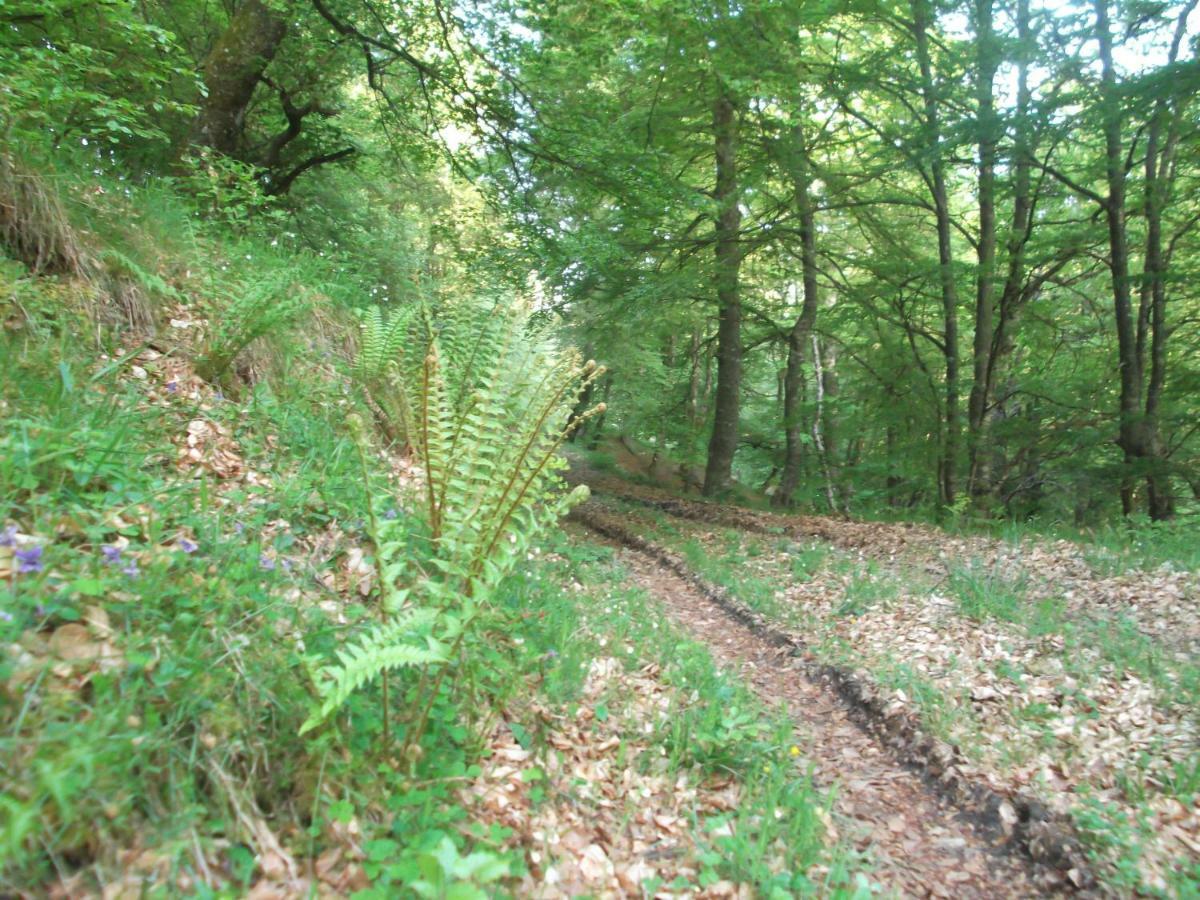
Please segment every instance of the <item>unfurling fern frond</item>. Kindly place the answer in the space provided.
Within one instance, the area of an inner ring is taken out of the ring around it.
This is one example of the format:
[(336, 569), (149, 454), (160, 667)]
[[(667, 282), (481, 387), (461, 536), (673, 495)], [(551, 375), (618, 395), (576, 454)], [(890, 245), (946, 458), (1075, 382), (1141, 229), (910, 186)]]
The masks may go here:
[[(420, 610), (374, 627), (356, 641), (338, 651), (338, 663), (325, 666), (320, 671), (316, 685), (322, 704), (301, 727), (300, 733), (304, 734), (321, 723), (344, 704), (351, 694), (385, 672), (407, 667), (436, 665), (446, 661), (446, 648), (431, 636), (422, 636), (418, 633), (435, 620), (436, 612), (432, 610)], [(412, 640), (424, 640), (424, 646), (413, 644)]]

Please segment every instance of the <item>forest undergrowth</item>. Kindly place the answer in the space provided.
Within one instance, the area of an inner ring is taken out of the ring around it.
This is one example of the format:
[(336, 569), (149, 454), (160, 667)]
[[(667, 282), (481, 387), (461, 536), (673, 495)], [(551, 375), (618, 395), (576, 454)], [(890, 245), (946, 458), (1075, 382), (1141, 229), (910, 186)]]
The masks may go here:
[[(98, 262), (85, 270), (45, 276), (7, 260), (4, 270), (0, 581), (2, 815), (0, 889), (21, 896), (481, 896), (657, 893), (723, 896), (870, 894), (869, 861), (837, 841), (826, 798), (799, 767), (790, 729), (711, 662), (703, 647), (675, 635), (644, 595), (627, 588), (607, 549), (555, 533), (553, 522), (567, 493), (548, 482), (528, 508), (492, 488), (509, 469), (518, 486), (554, 472), (557, 462), (527, 453), (514, 460), (502, 394), (520, 414), (556, 370), (566, 379), (592, 370), (569, 357), (539, 356), (519, 321), (484, 304), (432, 307), (425, 321), (353, 317), (321, 288), (332, 281), (330, 263), (201, 232), (185, 246), (149, 240), (172, 214), (186, 220), (186, 201), (159, 192), (134, 224), (120, 227), (128, 249), (111, 253), (97, 232), (59, 223)], [(400, 354), (423, 326), (437, 330), (429, 349), (408, 362), (415, 381), (379, 354)], [(554, 388), (542, 419), (564, 421), (573, 389)], [(71, 214), (119, 218), (123, 200)], [(528, 446), (553, 450), (555, 433), (530, 430)], [(419, 449), (405, 453), (387, 447), (397, 428)], [(448, 539), (430, 556), (430, 530), (439, 526)], [(497, 404), (482, 423), (474, 398)], [(482, 534), (482, 519), (516, 531)], [(450, 397), (469, 398), (465, 414), (453, 413)]]

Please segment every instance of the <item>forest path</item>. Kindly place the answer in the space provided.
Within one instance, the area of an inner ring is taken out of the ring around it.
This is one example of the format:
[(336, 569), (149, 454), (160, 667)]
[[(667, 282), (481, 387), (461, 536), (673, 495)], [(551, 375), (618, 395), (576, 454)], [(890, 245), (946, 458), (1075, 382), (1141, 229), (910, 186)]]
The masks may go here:
[[(1005, 836), (978, 822), (944, 797), (921, 773), (899, 761), (860, 720), (827, 681), (809, 676), (807, 664), (790, 649), (769, 640), (653, 556), (612, 539), (637, 584), (657, 599), (675, 624), (692, 637), (706, 644), (720, 666), (739, 672), (744, 682), (769, 704), (785, 709), (795, 724), (801, 764), (811, 764), (815, 781), (824, 788), (835, 788), (835, 827), (846, 829), (843, 838), (876, 862), (875, 876), (889, 893), (913, 897), (998, 898), (1054, 895), (1054, 880), (1012, 849)], [(585, 508), (575, 519), (596, 532), (604, 528), (603, 513)]]
[(937, 527), (920, 523), (864, 521), (834, 516), (762, 511), (708, 501), (682, 498), (659, 488), (633, 482), (590, 468), (584, 460), (572, 457), (571, 480), (586, 483), (597, 493), (658, 510), (680, 519), (764, 535), (786, 535), (796, 540), (813, 539), (877, 562), (897, 572), (914, 572), (938, 582), (965, 566), (1020, 582), (1030, 601), (1062, 599), (1067, 613), (1096, 620), (1129, 622), (1139, 633), (1183, 657), (1200, 655), (1200, 573), (1163, 566), (1153, 571), (1121, 570), (1120, 560), (1106, 559), (1101, 551), (1089, 557), (1081, 546), (1067, 540), (1023, 537), (1018, 541), (984, 535), (951, 534)]

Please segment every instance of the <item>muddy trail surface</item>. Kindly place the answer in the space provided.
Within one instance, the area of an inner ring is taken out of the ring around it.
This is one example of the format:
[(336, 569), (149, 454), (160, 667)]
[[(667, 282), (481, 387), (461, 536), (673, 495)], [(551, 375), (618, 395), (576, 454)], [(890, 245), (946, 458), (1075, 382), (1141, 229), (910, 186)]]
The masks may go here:
[(922, 745), (922, 736), (906, 720), (890, 720), (839, 674), (817, 664), (800, 647), (737, 605), (736, 599), (687, 572), (679, 560), (629, 531), (618, 519), (592, 502), (575, 511), (571, 519), (614, 547), (640, 587), (657, 599), (674, 623), (693, 638), (706, 644), (719, 664), (736, 672), (765, 702), (785, 710), (795, 724), (798, 745), (819, 786), (835, 788), (835, 826), (846, 840), (875, 860), (875, 876), (887, 894), (917, 897), (1010, 897), (1059, 896), (1089, 882), (1069, 841), (1057, 832), (1054, 824), (962, 782), (954, 775), (953, 759), (938, 758), (938, 748)]

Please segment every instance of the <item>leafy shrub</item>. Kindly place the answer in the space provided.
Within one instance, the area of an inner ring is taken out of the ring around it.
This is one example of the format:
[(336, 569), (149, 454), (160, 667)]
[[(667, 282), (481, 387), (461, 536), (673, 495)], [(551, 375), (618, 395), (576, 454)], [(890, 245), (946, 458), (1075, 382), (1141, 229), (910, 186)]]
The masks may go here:
[(171, 86), (188, 80), (195, 84), (198, 76), (187, 69), (184, 56), (169, 33), (144, 21), (135, 4), (126, 2), (80, 3), (75, 0), (38, 0), (15, 7), (10, 3), (0, 34), (0, 82), (6, 86), (0, 94), (0, 140), (61, 145), (65, 139), (122, 146), (132, 142), (166, 147), (169, 139), (164, 126), (172, 115), (187, 116), (189, 107), (171, 99)]

